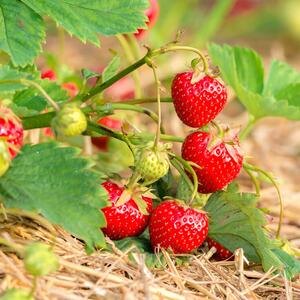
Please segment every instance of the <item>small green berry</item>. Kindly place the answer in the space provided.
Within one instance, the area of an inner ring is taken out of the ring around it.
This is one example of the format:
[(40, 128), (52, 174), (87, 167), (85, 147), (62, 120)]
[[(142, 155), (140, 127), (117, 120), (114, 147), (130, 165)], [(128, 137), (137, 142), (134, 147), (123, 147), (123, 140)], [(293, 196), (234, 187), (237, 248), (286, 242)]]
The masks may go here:
[(26, 270), (33, 276), (42, 276), (47, 275), (52, 272), (54, 272), (59, 268), (59, 264), (57, 256), (56, 256), (48, 245), (41, 243), (32, 243), (26, 247), (25, 252), (24, 262)]
[(0, 139), (0, 176), (4, 175), (8, 169), (10, 165), (11, 159), (7, 143), (6, 142), (4, 139)]
[(136, 153), (135, 158), (135, 166), (137, 171), (139, 172), (146, 182), (151, 182), (151, 183), (156, 181), (165, 175), (166, 175), (169, 169), (169, 159), (166, 150), (161, 147), (159, 149), (155, 149), (151, 147), (140, 148)]
[(31, 292), (21, 289), (14, 288), (12, 289), (6, 290), (6, 291), (0, 298), (0, 300), (34, 300), (34, 297), (29, 293)]
[(53, 118), (52, 122), (52, 126), (57, 133), (66, 136), (74, 136), (79, 135), (84, 131), (86, 130), (87, 126), (87, 121), (86, 117), (82, 111), (77, 106), (75, 103), (69, 103), (65, 105), (64, 105), (61, 110), (57, 113), (56, 117)]

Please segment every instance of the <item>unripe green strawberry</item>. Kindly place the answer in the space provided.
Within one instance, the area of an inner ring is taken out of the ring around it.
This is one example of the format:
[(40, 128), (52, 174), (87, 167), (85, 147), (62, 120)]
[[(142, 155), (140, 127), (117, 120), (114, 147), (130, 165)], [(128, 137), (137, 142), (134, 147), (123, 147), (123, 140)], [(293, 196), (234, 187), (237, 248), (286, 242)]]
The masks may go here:
[(151, 183), (156, 181), (165, 175), (166, 175), (169, 169), (169, 160), (168, 155), (164, 146), (160, 145), (156, 150), (151, 144), (150, 147), (141, 148), (136, 152), (135, 159), (135, 165), (136, 169), (141, 175), (146, 182)]
[(14, 288), (6, 291), (0, 298), (0, 300), (34, 300), (34, 298), (31, 294), (30, 296), (30, 292), (22, 289), (18, 289)]
[(7, 144), (5, 140), (1, 139), (0, 140), (0, 176), (2, 176), (6, 172), (10, 165), (11, 159), (9, 149)]
[(41, 243), (34, 243), (27, 246), (25, 252), (24, 262), (26, 270), (33, 276), (42, 276), (47, 275), (52, 272), (54, 272), (58, 269), (59, 265), (58, 259), (49, 246), (45, 244)]
[(54, 118), (52, 122), (52, 126), (56, 132), (62, 135), (67, 136), (74, 136), (79, 135), (84, 131), (86, 130), (87, 126), (87, 121), (86, 117), (82, 111), (78, 108), (76, 104), (72, 103), (67, 103), (69, 104), (64, 105), (61, 110), (57, 113), (56, 117)]

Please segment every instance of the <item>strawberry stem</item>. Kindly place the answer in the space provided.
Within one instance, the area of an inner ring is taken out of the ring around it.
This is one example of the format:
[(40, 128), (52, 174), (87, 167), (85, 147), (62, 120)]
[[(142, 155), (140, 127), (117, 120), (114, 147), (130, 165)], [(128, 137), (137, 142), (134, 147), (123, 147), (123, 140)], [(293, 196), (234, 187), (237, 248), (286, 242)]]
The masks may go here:
[(218, 133), (218, 136), (221, 138), (225, 137), (224, 136), (224, 132), (223, 128), (215, 121), (213, 119), (210, 123), (213, 127), (217, 129)]
[(191, 205), (197, 195), (198, 191), (198, 178), (196, 173), (192, 166), (189, 163), (189, 162), (180, 157), (173, 153), (169, 152), (169, 155), (177, 160), (183, 167), (186, 170), (192, 175), (193, 181), (193, 188), (190, 202), (187, 204)]
[(246, 173), (247, 173), (251, 180), (254, 186), (255, 186), (256, 194), (257, 197), (260, 197), (260, 188), (259, 183), (255, 176), (253, 174), (251, 170), (250, 170), (245, 166), (244, 165), (244, 169)]
[[(131, 104), (123, 103), (108, 103), (111, 109), (116, 110), (124, 110), (133, 111), (146, 114), (148, 116), (155, 122), (159, 125), (159, 116), (150, 109), (144, 107), (136, 106)], [(164, 132), (163, 126), (161, 124), (160, 127), (161, 132)], [(101, 108), (100, 111), (101, 112), (102, 112)], [(94, 110), (97, 111), (97, 110), (98, 109)]]
[(181, 50), (186, 51), (193, 52), (197, 54), (201, 60), (203, 65), (203, 72), (204, 70), (205, 74), (210, 75), (209, 72), (209, 66), (206, 58), (204, 54), (199, 50), (195, 48), (186, 46), (166, 46), (152, 51), (151, 53), (155, 55), (158, 53), (162, 54), (164, 53), (176, 51)]
[(249, 115), (249, 119), (246, 125), (242, 130), (240, 133), (239, 137), (240, 141), (243, 141), (248, 135), (249, 134), (256, 123), (257, 122), (257, 118), (256, 120), (252, 115)]
[(132, 191), (133, 191), (134, 188), (138, 182), (141, 178), (141, 176), (139, 172), (134, 171), (132, 174), (132, 175), (129, 180), (129, 183), (127, 185), (127, 190)]
[(141, 55), (141, 50), (137, 41), (137, 40), (133, 34), (127, 34), (126, 37), (128, 41), (129, 45), (131, 48), (133, 54), (136, 59), (138, 59)]
[[(129, 104), (133, 105), (138, 104), (151, 103), (155, 103), (157, 102), (157, 98), (147, 98), (143, 99), (132, 99), (124, 101), (123, 100), (119, 102), (124, 104)], [(174, 99), (166, 97), (168, 98), (161, 98), (160, 101), (166, 103), (172, 103)], [(113, 102), (117, 104), (118, 102)]]
[[(132, 64), (134, 62), (135, 58), (131, 47), (129, 44), (127, 39), (122, 35), (118, 34), (117, 36), (116, 34), (116, 38), (120, 44), (123, 50), (128, 63)], [(135, 83), (135, 97), (139, 98), (142, 97), (142, 93), (141, 82), (139, 74), (137, 70), (136, 70), (132, 72), (132, 77)]]
[[(171, 163), (177, 170), (181, 176), (187, 184), (191, 192), (191, 194), (194, 190), (194, 185), (182, 167), (175, 159), (171, 159), (170, 161)], [(201, 205), (202, 206), (203, 206), (206, 204), (201, 201), (201, 197), (200, 199), (198, 192), (195, 197), (197, 199), (197, 203), (198, 203), (202, 202)], [(178, 199), (181, 200), (183, 199)]]
[(276, 182), (271, 174), (258, 167), (251, 165), (247, 163), (243, 163), (243, 167), (249, 170), (250, 170), (261, 173), (269, 179), (275, 188), (278, 196), (280, 207), (279, 220), (276, 234), (276, 238), (280, 238), (280, 233), (284, 215), (283, 215), (284, 213), (283, 202), (280, 190)]
[(157, 104), (158, 118), (157, 129), (154, 144), (154, 149), (157, 149), (158, 144), (160, 140), (161, 126), (161, 111), (160, 92), (160, 83), (157, 72), (156, 68), (151, 61), (148, 63), (151, 68), (152, 68), (155, 82), (156, 88)]

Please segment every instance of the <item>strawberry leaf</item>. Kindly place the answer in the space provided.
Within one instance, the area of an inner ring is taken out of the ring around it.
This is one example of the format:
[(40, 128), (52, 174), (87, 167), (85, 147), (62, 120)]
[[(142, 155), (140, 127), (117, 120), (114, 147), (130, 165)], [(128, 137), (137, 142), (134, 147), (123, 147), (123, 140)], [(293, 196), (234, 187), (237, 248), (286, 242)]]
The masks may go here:
[(270, 116), (284, 117), (291, 120), (300, 120), (300, 104), (299, 97), (300, 91), (298, 83), (300, 83), (300, 73), (284, 63), (276, 60), (272, 62), (269, 72), (268, 78), (265, 83), (263, 79), (264, 71), (261, 59), (256, 52), (250, 49), (237, 47), (231, 47), (227, 45), (221, 46), (214, 44), (210, 44), (208, 49), (214, 63), (219, 66), (224, 79), (233, 89), (241, 102), (255, 119)]
[[(124, 252), (130, 249), (129, 258), (133, 263), (137, 263), (133, 256), (134, 253), (140, 253), (144, 254), (145, 263), (148, 268), (152, 269), (156, 268), (157, 269), (164, 269), (167, 265), (166, 259), (162, 253), (153, 254), (153, 253), (149, 239), (147, 236), (147, 231), (138, 237), (132, 237), (123, 239), (118, 241), (114, 241), (117, 248)], [(185, 263), (189, 260), (189, 257), (180, 256), (175, 258), (176, 265), (181, 265)]]
[(0, 17), (0, 48), (8, 54), (10, 55), (13, 64), (23, 66), (32, 62), (34, 58), (42, 49), (41, 44), (45, 37), (45, 32), (42, 18), (25, 4), (18, 0), (1, 0), (0, 5), (1, 14)]
[(270, 66), (268, 77), (265, 84), (263, 94), (266, 95), (277, 95), (280, 91), (284, 89), (291, 84), (298, 82), (300, 83), (300, 73), (285, 63), (277, 60), (273, 60)]
[(0, 92), (12, 92), (12, 93), (18, 90), (21, 90), (26, 88), (26, 86), (18, 82), (19, 79), (24, 78), (28, 76), (28, 74), (11, 68), (7, 65), (3, 65), (5, 66), (0, 66)]
[(104, 70), (102, 74), (102, 81), (104, 82), (108, 80), (114, 76), (117, 72), (119, 69), (121, 64), (121, 60), (119, 56), (115, 55)]
[(104, 215), (99, 209), (107, 205), (107, 194), (101, 185), (101, 181), (98, 174), (94, 173), (91, 169), (91, 162), (86, 159), (78, 157), (79, 149), (68, 147), (61, 147), (56, 143), (44, 143), (33, 146), (26, 145), (22, 148), (22, 152), (14, 159), (11, 167), (5, 175), (0, 180), (0, 194), (6, 207), (10, 207), (19, 208), (40, 213), (52, 223), (61, 225), (65, 229), (75, 236), (86, 242), (87, 251), (91, 252), (94, 246), (105, 247), (105, 243), (103, 235), (99, 228), (106, 226)]
[(264, 215), (262, 211), (256, 207), (258, 199), (254, 194), (246, 193), (240, 193), (230, 189), (226, 192), (221, 191), (213, 194), (204, 208), (208, 213), (210, 218), (209, 237), (223, 245), (224, 247), (233, 252), (238, 248), (243, 248), (246, 256), (251, 262), (261, 263), (265, 271), (269, 270), (272, 266), (280, 270), (284, 269), (290, 278), (296, 275), (294, 271), (298, 269), (293, 267), (294, 261), (293, 257), (286, 253), (282, 254), (282, 250), (274, 246), (276, 243), (268, 235), (264, 227), (267, 223)]
[(273, 249), (272, 248), (273, 253), (278, 257), (285, 267), (284, 271), (287, 278), (290, 279), (294, 278), (295, 276), (300, 274), (300, 263), (297, 259), (281, 249), (277, 248)]
[(130, 0), (126, 1), (112, 0), (89, 0), (85, 1), (79, 0), (54, 0), (50, 1), (30, 0), (21, 0), (29, 7), (40, 15), (44, 15), (48, 16), (67, 30), (70, 34), (74, 35), (84, 42), (88, 41), (98, 46), (99, 42), (97, 34), (100, 33), (107, 36), (123, 33), (135, 32), (139, 28), (145, 28), (146, 16), (144, 15), (144, 11), (149, 5), (148, 0)]
[[(13, 100), (14, 104), (20, 107), (24, 107), (31, 111), (35, 111), (36, 114), (46, 109), (47, 108), (51, 107), (43, 95), (34, 87), (30, 87), (25, 90), (15, 93)], [(65, 103), (68, 99), (67, 91), (63, 89), (56, 83), (47, 79), (43, 80), (38, 80), (37, 82), (47, 93), (53, 100), (59, 104)], [(27, 116), (26, 114), (22, 116)]]

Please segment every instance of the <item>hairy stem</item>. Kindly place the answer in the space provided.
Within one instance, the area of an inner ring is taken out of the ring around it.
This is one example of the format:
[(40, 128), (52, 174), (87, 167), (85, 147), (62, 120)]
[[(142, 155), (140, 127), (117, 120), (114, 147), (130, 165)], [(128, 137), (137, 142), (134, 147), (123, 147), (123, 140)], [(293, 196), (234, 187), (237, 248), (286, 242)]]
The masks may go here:
[(181, 176), (187, 184), (188, 185), (191, 192), (192, 194), (194, 190), (194, 185), (190, 179), (187, 175), (184, 170), (180, 164), (177, 160), (173, 158), (173, 159), (170, 160), (172, 165), (175, 167)]
[(255, 188), (256, 192), (256, 196), (259, 197), (260, 195), (260, 187), (258, 181), (254, 175), (253, 175), (252, 171), (245, 166), (244, 165), (244, 169), (246, 173), (247, 173), (251, 180)]
[(277, 184), (272, 175), (265, 171), (255, 166), (251, 165), (247, 163), (244, 163), (243, 166), (246, 169), (254, 171), (262, 174), (269, 179), (275, 188), (278, 196), (280, 208), (279, 216), (279, 220), (276, 234), (276, 238), (280, 238), (281, 227), (282, 225), (284, 215), (284, 211), (283, 202), (280, 190)]
[(100, 93), (125, 76), (132, 72), (133, 72), (143, 65), (147, 63), (153, 58), (162, 54), (175, 51), (187, 51), (196, 53), (202, 61), (203, 65), (204, 72), (209, 75), (209, 68), (207, 60), (204, 54), (199, 50), (195, 48), (184, 46), (179, 46), (167, 45), (154, 50), (148, 50), (147, 54), (143, 57), (118, 73), (114, 76), (108, 80), (97, 86), (89, 90), (85, 95), (80, 96), (75, 100), (79, 99), (83, 102)]
[(178, 51), (184, 51), (193, 52), (198, 55), (202, 62), (203, 66), (203, 70), (208, 76), (209, 74), (209, 66), (206, 58), (204, 54), (198, 49), (192, 47), (186, 46), (165, 46), (167, 47), (162, 47), (158, 49), (153, 51), (152, 53), (156, 54), (157, 53), (163, 54), (164, 53)]
[(157, 106), (158, 116), (158, 121), (157, 128), (154, 145), (154, 148), (157, 149), (158, 144), (160, 140), (160, 136), (161, 120), (161, 110), (160, 93), (160, 84), (156, 68), (152, 63), (151, 67), (153, 71), (154, 79), (156, 87)]
[(133, 34), (130, 34), (126, 35), (126, 36), (128, 40), (129, 46), (131, 47), (132, 51), (133, 54), (136, 59), (141, 56), (141, 50), (138, 43), (137, 44), (137, 40)]
[[(124, 36), (119, 34), (120, 35), (116, 35), (116, 37), (120, 44), (123, 50), (128, 63), (132, 64), (134, 62), (135, 58), (134, 54), (132, 53), (132, 49), (129, 44), (127, 40)], [(136, 70), (132, 72), (132, 77), (135, 83), (135, 97), (140, 98), (142, 97), (142, 91), (141, 82), (139, 74), (137, 70)]]
[(114, 76), (108, 80), (97, 86), (88, 91), (85, 95), (82, 96), (81, 101), (85, 101), (98, 94), (102, 92), (116, 82), (130, 73), (134, 71), (146, 63), (148, 56), (148, 54), (147, 54), (139, 60), (134, 63), (118, 73)]
[[(144, 99), (134, 99), (122, 101), (120, 101), (120, 103), (127, 104), (131, 104), (133, 105), (138, 104), (151, 103), (155, 103), (157, 102), (157, 98), (146, 98)], [(174, 99), (166, 97), (168, 98), (160, 98), (160, 102), (168, 103), (172, 103)], [(114, 102), (117, 103), (119, 102)]]
[(193, 188), (190, 202), (188, 203), (190, 206), (197, 195), (198, 191), (198, 178), (196, 173), (192, 166), (189, 163), (189, 162), (178, 156), (172, 153), (169, 153), (170, 156), (175, 158), (183, 167), (186, 170), (192, 175), (193, 181)]
[(161, 124), (159, 124), (159, 116), (156, 114), (150, 109), (144, 107), (136, 106), (131, 104), (121, 103), (112, 103), (111, 105), (112, 109), (117, 110), (124, 110), (133, 111), (145, 114), (150, 117), (153, 121), (157, 123), (161, 131), (164, 132), (164, 129), (163, 129)]
[(239, 135), (240, 141), (246, 140), (245, 139), (251, 131), (255, 124), (256, 124), (257, 120), (251, 115), (249, 115), (249, 119), (246, 125), (242, 130)]

